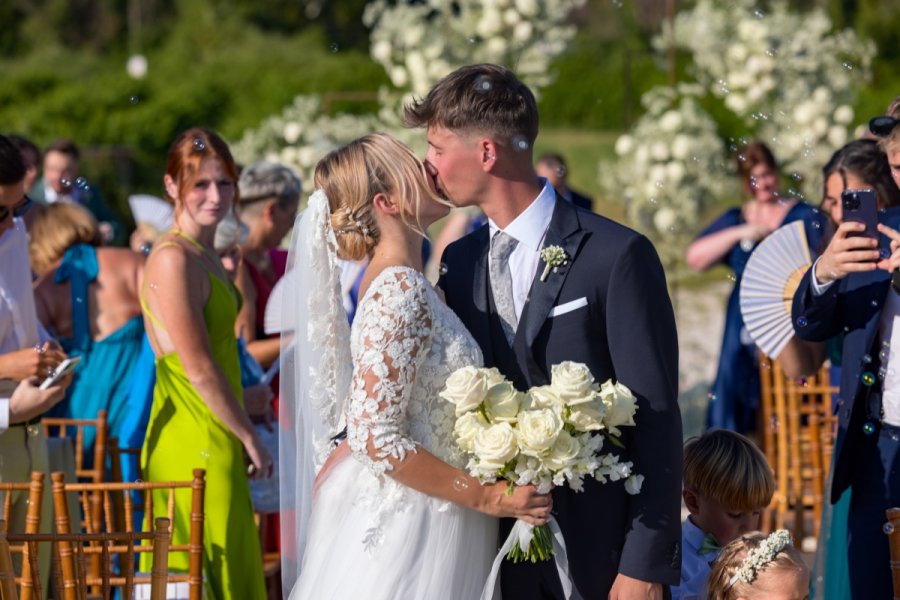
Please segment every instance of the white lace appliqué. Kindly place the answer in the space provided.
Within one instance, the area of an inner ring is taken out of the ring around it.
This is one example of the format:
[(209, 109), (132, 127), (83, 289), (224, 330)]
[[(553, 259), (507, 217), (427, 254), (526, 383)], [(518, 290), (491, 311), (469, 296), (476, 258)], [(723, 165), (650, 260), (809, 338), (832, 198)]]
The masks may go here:
[(355, 457), (368, 466), (374, 478), (370, 489), (360, 497), (360, 501), (376, 510), (376, 517), (366, 532), (365, 545), (370, 549), (377, 546), (390, 515), (403, 512), (409, 493), (417, 493), (389, 477), (389, 471), (421, 447), (447, 463), (463, 468), (465, 461), (453, 438), (454, 411), (452, 406), (437, 396), (449, 374), (462, 366), (482, 364), (481, 352), (460, 321), (440, 299), (421, 273), (405, 267), (386, 268), (373, 282), (369, 291), (360, 303), (351, 335), (354, 369), (347, 419), (349, 445)]

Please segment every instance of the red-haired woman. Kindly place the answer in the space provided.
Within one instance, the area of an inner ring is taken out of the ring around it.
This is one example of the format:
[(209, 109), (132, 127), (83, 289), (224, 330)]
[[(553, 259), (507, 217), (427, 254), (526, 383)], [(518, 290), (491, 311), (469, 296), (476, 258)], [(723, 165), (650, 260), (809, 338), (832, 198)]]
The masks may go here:
[(727, 429), (745, 433), (757, 430), (757, 409), (759, 402), (760, 386), (755, 345), (747, 333), (740, 310), (738, 292), (742, 275), (751, 252), (766, 235), (785, 224), (797, 220), (805, 221), (807, 238), (812, 247), (816, 247), (825, 230), (825, 218), (813, 207), (794, 198), (780, 195), (778, 166), (770, 149), (763, 142), (752, 142), (739, 150), (737, 164), (746, 199), (741, 206), (728, 209), (701, 232), (687, 249), (686, 262), (691, 269), (702, 271), (719, 264), (727, 265), (734, 273), (735, 286), (728, 300), (723, 339), (717, 373), (709, 395), (707, 427)]
[[(145, 479), (152, 481), (190, 480), (193, 468), (206, 468), (204, 547), (204, 568), (208, 597), (219, 600), (266, 598), (260, 549), (246, 475), (269, 476), (273, 463), (243, 407), (239, 362), (233, 327), (241, 301), (212, 246), (217, 225), (231, 211), (237, 199), (237, 169), (226, 143), (210, 130), (196, 128), (183, 132), (170, 148), (164, 182), (168, 200), (175, 204), (174, 227), (156, 242), (147, 262), (141, 297), (146, 327), (157, 358), (153, 404), (142, 455)], [(176, 496), (173, 544), (185, 544), (190, 527), (189, 498)], [(154, 517), (165, 515), (166, 503), (164, 497), (154, 498)], [(187, 570), (187, 558), (172, 556), (169, 568)], [(243, 451), (250, 457), (251, 465), (245, 466)]]

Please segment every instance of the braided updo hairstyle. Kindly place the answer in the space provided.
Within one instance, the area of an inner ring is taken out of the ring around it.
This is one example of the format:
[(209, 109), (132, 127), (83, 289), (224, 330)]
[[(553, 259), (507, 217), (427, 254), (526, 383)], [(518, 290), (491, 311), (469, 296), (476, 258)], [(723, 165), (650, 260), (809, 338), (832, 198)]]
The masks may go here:
[[(372, 199), (380, 193), (392, 196), (399, 206), (401, 218), (406, 225), (424, 236), (424, 232), (418, 221), (419, 206), (424, 199), (439, 199), (428, 184), (423, 164), (407, 146), (388, 134), (374, 133), (362, 137), (326, 155), (316, 166), (314, 177), (315, 186), (322, 189), (328, 198), (331, 212), (331, 223), (337, 238), (339, 258), (347, 260), (361, 260), (371, 255), (380, 238), (380, 233), (372, 209)], [(406, 217), (408, 205), (415, 208), (416, 222), (411, 224)]]

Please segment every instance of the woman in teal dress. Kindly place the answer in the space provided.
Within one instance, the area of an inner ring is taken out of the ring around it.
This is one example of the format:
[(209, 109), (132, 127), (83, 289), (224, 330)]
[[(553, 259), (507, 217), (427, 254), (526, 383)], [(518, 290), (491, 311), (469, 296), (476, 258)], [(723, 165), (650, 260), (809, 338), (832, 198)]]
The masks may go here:
[[(212, 248), (217, 225), (232, 209), (237, 196), (237, 171), (229, 149), (219, 136), (209, 130), (196, 128), (180, 134), (170, 149), (164, 182), (168, 198), (175, 206), (174, 228), (157, 241), (147, 261), (141, 295), (148, 334), (156, 356), (156, 385), (142, 458), (144, 478), (151, 481), (190, 480), (193, 468), (206, 469), (204, 516), (204, 576), (208, 598), (215, 600), (263, 600), (266, 596), (260, 547), (250, 496), (248, 476), (271, 476), (272, 460), (244, 409), (234, 325), (241, 301)], [(173, 544), (187, 543), (190, 526), (190, 495), (176, 496)], [(170, 554), (169, 567), (187, 571), (187, 556)], [(154, 518), (166, 512), (165, 493), (154, 497)], [(142, 557), (142, 567), (149, 568), (147, 557)]]
[[(81, 356), (65, 399), (49, 412), (49, 416), (95, 419), (99, 410), (107, 411), (109, 437), (121, 437), (129, 409), (127, 403), (133, 373), (141, 347), (144, 329), (138, 296), (138, 281), (143, 268), (143, 256), (122, 248), (99, 248), (100, 237), (96, 221), (87, 209), (77, 204), (57, 203), (37, 209), (32, 225), (29, 252), (33, 270), (41, 276), (35, 288), (36, 309), (40, 320), (59, 341), (68, 356)], [(93, 464), (93, 447), (96, 431), (85, 427), (84, 436), (86, 468)]]

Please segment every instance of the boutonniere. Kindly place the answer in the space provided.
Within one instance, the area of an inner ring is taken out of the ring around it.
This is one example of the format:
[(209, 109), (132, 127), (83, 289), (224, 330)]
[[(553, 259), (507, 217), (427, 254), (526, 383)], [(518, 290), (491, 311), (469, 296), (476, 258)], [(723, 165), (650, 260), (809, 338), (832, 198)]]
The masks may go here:
[(563, 248), (557, 245), (552, 245), (543, 247), (540, 253), (541, 258), (545, 263), (545, 267), (540, 278), (541, 283), (545, 281), (551, 270), (557, 273), (559, 266), (565, 266), (568, 262), (569, 258)]

